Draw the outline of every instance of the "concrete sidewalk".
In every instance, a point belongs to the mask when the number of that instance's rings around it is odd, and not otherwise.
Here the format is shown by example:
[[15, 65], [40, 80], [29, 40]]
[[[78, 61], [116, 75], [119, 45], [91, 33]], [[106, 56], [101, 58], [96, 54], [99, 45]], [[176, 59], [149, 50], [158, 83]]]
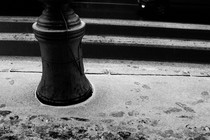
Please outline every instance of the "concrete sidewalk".
[[103, 140], [166, 140], [180, 140], [184, 139], [206, 140], [210, 138], [210, 79], [210, 65], [179, 63], [156, 62], [113, 60], [84, 59], [85, 68], [85, 72], [88, 78], [94, 86], [94, 93], [92, 97], [85, 102], [77, 105], [66, 107], [52, 107], [41, 104], [35, 97], [35, 90], [41, 78], [41, 62], [39, 57], [0, 57], [0, 139], [15, 139], [36, 140], [43, 139], [48, 140], [55, 139], [62, 140], [66, 139]]

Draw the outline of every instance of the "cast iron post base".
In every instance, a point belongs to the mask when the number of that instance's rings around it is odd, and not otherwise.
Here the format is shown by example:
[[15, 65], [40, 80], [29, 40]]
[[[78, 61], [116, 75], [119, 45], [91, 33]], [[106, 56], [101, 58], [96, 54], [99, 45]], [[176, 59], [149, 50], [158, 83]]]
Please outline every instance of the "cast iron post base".
[[82, 55], [81, 40], [84, 35], [85, 27], [85, 23], [80, 20], [79, 18], [70, 7], [68, 0], [39, 0], [45, 4], [45, 9], [42, 14], [39, 18], [38, 21], [33, 24], [33, 29], [36, 37], [39, 42], [41, 52], [42, 62], [43, 71], [41, 80], [37, 88], [36, 94], [38, 99], [43, 103], [48, 105], [61, 106], [76, 104], [86, 100], [91, 96], [93, 91], [90, 83], [86, 77], [84, 73], [84, 68], [82, 59]]

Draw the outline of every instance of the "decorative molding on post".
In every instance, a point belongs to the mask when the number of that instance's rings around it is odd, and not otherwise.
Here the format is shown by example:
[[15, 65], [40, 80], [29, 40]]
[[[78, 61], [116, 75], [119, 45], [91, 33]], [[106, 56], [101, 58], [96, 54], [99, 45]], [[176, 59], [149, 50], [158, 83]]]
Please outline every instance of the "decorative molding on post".
[[38, 0], [44, 3], [45, 8], [42, 14], [38, 19], [38, 21], [33, 24], [33, 29], [36, 37], [39, 42], [40, 46], [42, 60], [42, 64], [43, 70], [42, 77], [37, 89], [36, 93], [37, 97], [41, 102], [45, 104], [57, 106], [61, 106], [70, 105], [82, 102], [89, 98], [92, 94], [93, 90], [91, 85], [89, 81], [86, 77], [84, 73], [84, 68], [83, 64], [82, 55], [81, 41], [85, 31], [85, 24], [74, 12], [70, 7], [70, 3], [69, 0]]

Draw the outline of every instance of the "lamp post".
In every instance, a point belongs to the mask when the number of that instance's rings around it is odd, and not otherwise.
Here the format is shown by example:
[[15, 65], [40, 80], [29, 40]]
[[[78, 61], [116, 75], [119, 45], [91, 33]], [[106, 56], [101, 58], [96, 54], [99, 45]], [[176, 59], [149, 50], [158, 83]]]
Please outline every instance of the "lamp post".
[[33, 30], [36, 38], [39, 42], [42, 60], [42, 71], [43, 71], [41, 80], [37, 88], [36, 93], [37, 98], [43, 103], [48, 105], [59, 106], [63, 106], [75, 104], [82, 102], [89, 98], [92, 94], [93, 90], [91, 85], [89, 81], [86, 77], [84, 73], [84, 68], [83, 64], [82, 55], [81, 41], [85, 31], [85, 24], [74, 12], [71, 8], [69, 0], [39, 0], [44, 4], [45, 8], [42, 14], [38, 19], [33, 25]]

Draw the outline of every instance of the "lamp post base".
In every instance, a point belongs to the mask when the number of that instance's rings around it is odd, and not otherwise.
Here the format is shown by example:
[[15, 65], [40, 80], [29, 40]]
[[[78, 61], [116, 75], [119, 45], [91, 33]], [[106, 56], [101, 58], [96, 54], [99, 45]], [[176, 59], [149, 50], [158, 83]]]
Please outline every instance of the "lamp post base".
[[46, 7], [42, 14], [37, 21], [32, 25], [35, 36], [39, 43], [41, 52], [42, 62], [42, 78], [37, 88], [36, 95], [40, 102], [48, 105], [59, 106], [63, 106], [76, 104], [84, 101], [89, 98], [92, 94], [93, 90], [91, 85], [89, 81], [86, 77], [84, 73], [84, 68], [83, 63], [81, 41], [85, 31], [85, 23], [80, 20], [79, 18], [69, 6], [68, 0], [39, 0], [46, 4]]
[[91, 88], [82, 96], [74, 99], [66, 100], [55, 100], [49, 99], [41, 95], [43, 94], [38, 91], [36, 91], [36, 96], [38, 100], [42, 103], [47, 105], [58, 106], [66, 106], [73, 105], [81, 103], [85, 101], [91, 97], [93, 92], [92, 88]]

